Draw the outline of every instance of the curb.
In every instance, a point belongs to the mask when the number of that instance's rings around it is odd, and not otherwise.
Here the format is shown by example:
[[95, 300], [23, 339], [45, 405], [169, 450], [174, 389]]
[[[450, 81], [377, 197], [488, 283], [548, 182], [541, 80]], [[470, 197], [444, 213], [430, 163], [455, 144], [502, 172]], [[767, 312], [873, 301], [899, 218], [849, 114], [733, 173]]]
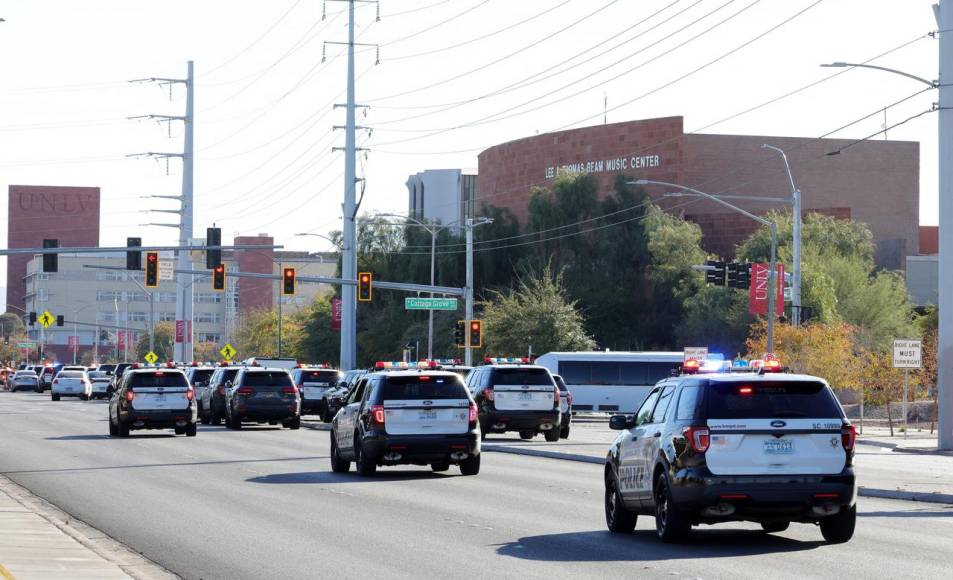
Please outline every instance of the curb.
[[[858, 487], [858, 495], [864, 497], [953, 505], [953, 494], [914, 492], [863, 487]], [[560, 460], [602, 465], [606, 462], [601, 458], [578, 454], [490, 445], [483, 447], [483, 451], [487, 451], [527, 456], [540, 457]]]

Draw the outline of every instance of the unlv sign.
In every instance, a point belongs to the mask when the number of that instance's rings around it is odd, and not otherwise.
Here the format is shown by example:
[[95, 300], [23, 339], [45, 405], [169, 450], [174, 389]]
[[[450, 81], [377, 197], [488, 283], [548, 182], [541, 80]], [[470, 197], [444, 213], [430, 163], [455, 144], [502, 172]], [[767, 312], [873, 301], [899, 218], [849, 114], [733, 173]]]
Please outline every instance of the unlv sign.
[[[766, 263], [751, 263], [751, 281], [749, 289], [749, 310], [752, 314], [761, 315], [767, 315], [769, 299], [769, 281], [770, 265]], [[784, 265], [778, 262], [776, 281], [776, 298], [775, 307], [776, 315], [783, 312], [784, 302], [783, 290], [784, 286]]]

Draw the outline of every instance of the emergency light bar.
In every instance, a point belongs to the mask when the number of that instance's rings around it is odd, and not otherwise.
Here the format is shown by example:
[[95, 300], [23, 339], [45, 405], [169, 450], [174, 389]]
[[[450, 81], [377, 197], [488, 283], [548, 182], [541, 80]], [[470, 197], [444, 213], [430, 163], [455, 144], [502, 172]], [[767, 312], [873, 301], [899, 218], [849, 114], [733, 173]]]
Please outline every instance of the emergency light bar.
[[487, 357], [483, 360], [485, 364], [528, 364], [531, 362], [529, 358], [505, 357]]

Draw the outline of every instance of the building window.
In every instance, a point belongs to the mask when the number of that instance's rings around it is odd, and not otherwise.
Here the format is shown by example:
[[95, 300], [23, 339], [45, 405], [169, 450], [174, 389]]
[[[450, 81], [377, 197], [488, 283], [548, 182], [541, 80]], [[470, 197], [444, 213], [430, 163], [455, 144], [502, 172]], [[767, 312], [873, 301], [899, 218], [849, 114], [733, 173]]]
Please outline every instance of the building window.
[[133, 302], [149, 302], [149, 295], [143, 292], [138, 292], [134, 291], [128, 293], [128, 301]]
[[97, 322], [108, 323], [113, 323], [113, 324], [117, 322], [117, 313], [113, 312], [97, 312]]
[[124, 272], [118, 271], [101, 271], [96, 273], [96, 280], [101, 281], [118, 281], [124, 279]]
[[148, 312], [132, 311], [128, 313], [128, 321], [135, 322], [144, 322], [148, 320]]
[[175, 293], [167, 292], [160, 292], [155, 295], [158, 302], [165, 303], [172, 303], [176, 302]]
[[195, 313], [194, 318], [195, 323], [211, 323], [216, 324], [221, 323], [222, 319], [222, 314], [215, 312], [203, 312], [199, 313]]
[[195, 302], [205, 304], [217, 304], [222, 302], [222, 293], [196, 293], [195, 296]]
[[222, 335], [217, 333], [210, 333], [199, 332], [197, 335], [197, 342], [202, 343], [218, 343], [222, 342]]
[[114, 291], [99, 290], [97, 293], [97, 301], [108, 302], [112, 302], [121, 299], [121, 293]]
[[38, 275], [38, 280], [45, 281], [50, 279], [50, 277], [49, 273], [43, 272], [39, 272]]
[[169, 311], [165, 311], [157, 313], [157, 321], [167, 322], [176, 321], [175, 312]]
[[37, 290], [36, 300], [40, 302], [45, 302], [49, 300], [49, 290], [45, 288], [41, 288]]

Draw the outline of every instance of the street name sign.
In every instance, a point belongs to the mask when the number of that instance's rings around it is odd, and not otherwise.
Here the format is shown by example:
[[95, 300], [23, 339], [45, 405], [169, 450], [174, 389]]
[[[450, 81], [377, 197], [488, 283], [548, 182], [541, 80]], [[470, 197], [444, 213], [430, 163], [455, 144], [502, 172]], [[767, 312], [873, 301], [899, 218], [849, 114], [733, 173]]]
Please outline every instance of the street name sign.
[[36, 343], [32, 342], [18, 342], [17, 346], [22, 349], [29, 349], [34, 347]]
[[893, 341], [893, 368], [919, 369], [922, 365], [922, 346], [920, 340], [898, 340]]
[[458, 302], [456, 298], [433, 298], [411, 297], [405, 297], [405, 310], [436, 310], [455, 311], [458, 307]]

